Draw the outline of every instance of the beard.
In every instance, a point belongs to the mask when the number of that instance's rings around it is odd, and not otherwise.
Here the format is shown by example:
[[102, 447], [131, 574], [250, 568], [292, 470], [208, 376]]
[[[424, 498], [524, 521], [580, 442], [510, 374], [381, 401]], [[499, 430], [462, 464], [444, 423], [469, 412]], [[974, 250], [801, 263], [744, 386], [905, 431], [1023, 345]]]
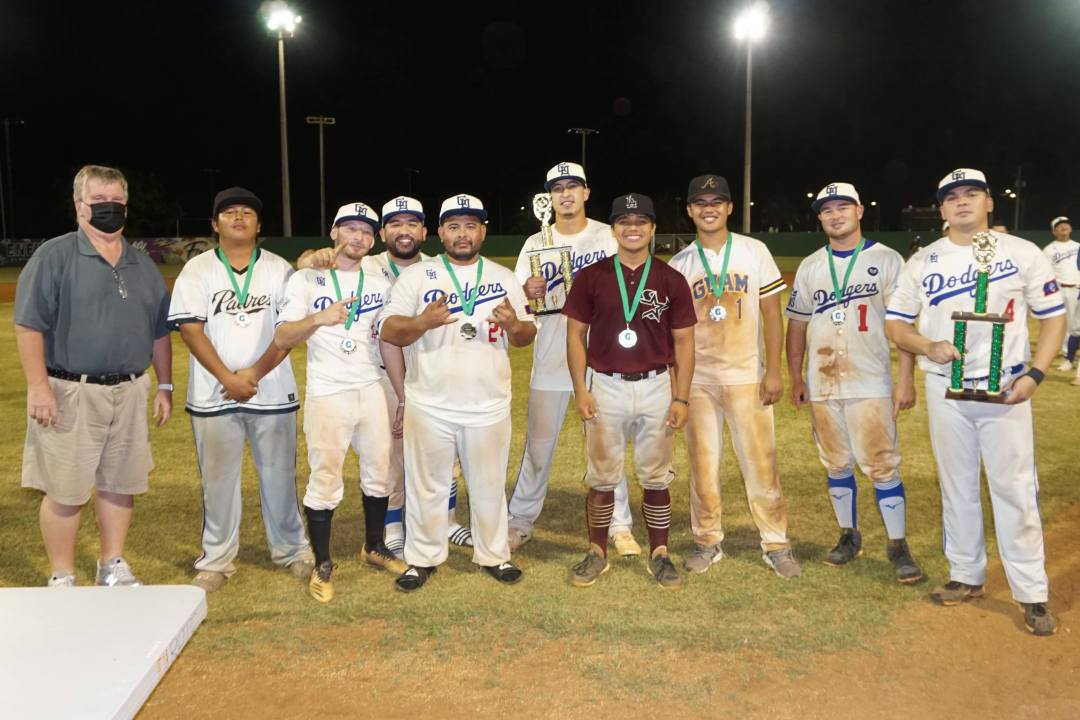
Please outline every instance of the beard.
[[413, 242], [412, 249], [406, 252], [401, 252], [397, 247], [396, 242], [392, 244], [387, 244], [387, 251], [395, 258], [403, 260], [408, 260], [417, 256], [421, 250], [421, 243]]
[[465, 250], [458, 250], [453, 247], [446, 250], [448, 256], [455, 260], [462, 261], [467, 261], [472, 259], [478, 255], [480, 251], [479, 245]]

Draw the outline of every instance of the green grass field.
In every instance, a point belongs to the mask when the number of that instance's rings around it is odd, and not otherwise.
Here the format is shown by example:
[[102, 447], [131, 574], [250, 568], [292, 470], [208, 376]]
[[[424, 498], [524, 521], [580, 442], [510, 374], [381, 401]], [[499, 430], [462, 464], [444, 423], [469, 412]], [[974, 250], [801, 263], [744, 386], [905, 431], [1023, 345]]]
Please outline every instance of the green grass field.
[[[210, 598], [210, 614], [186, 652], [241, 661], [269, 648], [285, 651], [299, 660], [319, 650], [304, 639], [331, 627], [374, 621], [386, 632], [381, 652], [396, 653], [408, 664], [413, 640], [426, 640], [427, 649], [456, 646], [466, 637], [470, 646], [498, 658], [541, 643], [566, 639], [593, 641], [603, 646], [683, 650], [757, 649], [784, 658], [869, 644], [895, 610], [922, 599], [929, 584], [947, 579], [941, 548], [940, 503], [920, 386], [920, 404], [899, 421], [904, 477], [907, 486], [909, 541], [929, 583], [911, 588], [897, 585], [884, 555], [885, 539], [869, 483], [860, 477], [859, 508], [866, 555], [851, 568], [837, 571], [820, 563], [838, 535], [805, 411], [797, 412], [786, 397], [775, 409], [780, 471], [789, 510], [790, 535], [804, 571], [800, 581], [783, 582], [764, 566], [730, 444], [722, 461], [727, 557], [706, 575], [692, 577], [680, 593], [661, 592], [640, 560], [618, 561], [594, 588], [571, 588], [567, 574], [585, 551], [582, 429], [573, 410], [569, 410], [552, 472], [552, 486], [534, 539], [515, 558], [527, 575], [519, 586], [502, 588], [471, 564], [469, 552], [451, 547], [450, 559], [423, 591], [408, 597], [394, 591], [390, 576], [367, 567], [358, 560], [362, 525], [356, 458], [347, 460], [345, 499], [336, 516], [334, 544], [338, 598], [325, 607], [308, 598], [305, 587], [269, 562], [259, 510], [257, 486], [250, 460], [245, 466], [242, 544], [236, 576]], [[200, 550], [201, 500], [193, 442], [183, 403], [187, 381], [188, 353], [175, 334], [173, 341], [177, 405], [171, 423], [152, 432], [155, 463], [150, 492], [139, 498], [126, 556], [144, 583], [187, 583]], [[43, 585], [48, 569], [37, 526], [38, 493], [18, 488], [25, 423], [25, 386], [14, 347], [11, 303], [0, 304], [0, 342], [9, 349], [0, 368], [4, 389], [0, 397], [6, 422], [0, 430], [0, 462], [10, 470], [0, 500], [1, 586]], [[1050, 518], [1080, 497], [1075, 478], [1080, 456], [1073, 423], [1078, 390], [1067, 386], [1070, 376], [1052, 371], [1035, 399], [1036, 437], [1044, 518]], [[506, 485], [512, 489], [524, 436], [531, 349], [511, 351], [514, 374], [513, 444]], [[681, 439], [676, 453], [672, 550], [678, 562], [689, 547], [686, 449]], [[85, 511], [76, 568], [82, 584], [92, 577], [98, 542], [91, 510]], [[637, 539], [645, 544], [638, 486], [631, 483]], [[302, 494], [307, 472], [303, 436], [298, 441], [298, 492]], [[593, 660], [567, 658], [572, 672], [600, 673]], [[298, 379], [304, 383], [304, 351], [291, 357]]]

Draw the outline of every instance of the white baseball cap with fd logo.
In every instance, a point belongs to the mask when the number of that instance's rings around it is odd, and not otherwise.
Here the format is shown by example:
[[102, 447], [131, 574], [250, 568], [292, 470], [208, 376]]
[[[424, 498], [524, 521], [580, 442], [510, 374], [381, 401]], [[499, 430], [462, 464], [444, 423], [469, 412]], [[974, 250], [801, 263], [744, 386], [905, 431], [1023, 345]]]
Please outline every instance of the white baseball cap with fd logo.
[[978, 170], [969, 168], [958, 168], [944, 176], [939, 182], [936, 196], [939, 203], [943, 201], [948, 192], [957, 187], [964, 186], [973, 186], [988, 191], [988, 184], [984, 173]]
[[811, 204], [813, 211], [819, 213], [824, 204], [833, 200], [846, 200], [854, 203], [857, 205], [861, 204], [860, 198], [855, 188], [852, 184], [843, 182], [837, 182], [828, 184], [820, 190], [815, 199]]
[[406, 196], [399, 196], [384, 204], [382, 208], [383, 222], [384, 224], [390, 221], [394, 216], [402, 214], [411, 214], [422, 222], [426, 219], [422, 205], [417, 199]]
[[355, 220], [367, 223], [376, 231], [380, 228], [380, 221], [379, 216], [371, 206], [361, 202], [355, 202], [342, 205], [337, 212], [332, 227], [336, 227], [342, 223]]
[[488, 214], [480, 200], [474, 196], [466, 194], [458, 194], [445, 199], [441, 206], [439, 219], [440, 225], [447, 218], [452, 216], [469, 215], [476, 217], [482, 222], [486, 222]]
[[580, 181], [583, 184], [587, 184], [584, 168], [579, 164], [571, 162], [562, 162], [557, 164], [549, 170], [546, 176], [545, 189], [550, 192], [551, 187], [558, 181], [571, 179]]

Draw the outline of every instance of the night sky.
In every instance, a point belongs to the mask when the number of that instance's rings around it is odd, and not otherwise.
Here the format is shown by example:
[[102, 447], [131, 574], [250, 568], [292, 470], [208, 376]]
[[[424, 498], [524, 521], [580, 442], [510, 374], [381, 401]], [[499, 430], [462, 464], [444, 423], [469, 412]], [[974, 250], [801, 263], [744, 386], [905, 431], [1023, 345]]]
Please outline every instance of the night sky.
[[[581, 140], [565, 131], [574, 125], [599, 129], [587, 145], [592, 217], [604, 218], [612, 196], [634, 190], [657, 198], [660, 233], [687, 229], [676, 203], [691, 176], [710, 170], [729, 177], [738, 207], [742, 190], [745, 52], [730, 32], [740, 2], [529, 2], [509, 0], [471, 3], [337, 2], [295, 2], [304, 22], [285, 46], [294, 235], [319, 234], [317, 132], [304, 116], [322, 114], [338, 118], [326, 132], [328, 213], [345, 201], [363, 200], [377, 206], [407, 189], [407, 168], [417, 168], [412, 191], [433, 213], [444, 196], [462, 191], [478, 195], [491, 209], [493, 232], [531, 230], [536, 221], [518, 209], [541, 187], [545, 171], [558, 160], [578, 160]], [[769, 36], [754, 50], [754, 227], [807, 223], [806, 194], [835, 179], [855, 182], [865, 201], [880, 202], [882, 228], [898, 227], [901, 206], [930, 206], [938, 178], [956, 166], [980, 167], [998, 192], [1013, 185], [1018, 164], [1028, 182], [1023, 227], [1044, 228], [1054, 214], [1080, 213], [1080, 80], [1080, 3], [1073, 1], [987, 2], [983, 1], [773, 0]], [[174, 235], [179, 214], [182, 234], [205, 234], [212, 190], [239, 183], [259, 193], [267, 206], [263, 234], [280, 233], [280, 170], [276, 36], [266, 29], [256, 0], [85, 3], [3, 0], [0, 4], [0, 117], [24, 120], [11, 133], [15, 200], [12, 236], [45, 238], [71, 229], [70, 180], [84, 162], [118, 165], [132, 181], [132, 234]], [[1011, 226], [1013, 201], [998, 196], [998, 216]]]

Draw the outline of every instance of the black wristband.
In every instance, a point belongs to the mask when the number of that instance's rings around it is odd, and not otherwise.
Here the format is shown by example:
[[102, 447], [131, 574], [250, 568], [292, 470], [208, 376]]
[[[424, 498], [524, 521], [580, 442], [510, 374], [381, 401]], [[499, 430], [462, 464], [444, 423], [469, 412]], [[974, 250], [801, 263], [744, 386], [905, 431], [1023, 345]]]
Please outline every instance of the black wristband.
[[1030, 367], [1024, 375], [1031, 377], [1036, 383], [1038, 386], [1045, 378], [1045, 374], [1040, 370], [1034, 367]]
[[672, 402], [676, 402], [684, 404], [684, 405], [689, 406], [689, 401], [685, 399], [674, 397], [673, 396], [672, 401]]

